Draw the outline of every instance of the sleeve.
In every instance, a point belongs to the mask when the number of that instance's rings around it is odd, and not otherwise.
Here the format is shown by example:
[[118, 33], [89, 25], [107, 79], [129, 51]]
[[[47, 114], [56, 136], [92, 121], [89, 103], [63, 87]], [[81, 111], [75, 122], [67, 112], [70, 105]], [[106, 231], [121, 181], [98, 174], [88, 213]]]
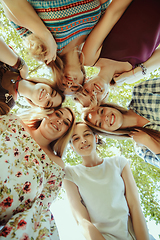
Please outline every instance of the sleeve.
[[74, 182], [73, 177], [73, 168], [70, 166], [66, 166], [64, 170], [65, 172], [65, 179], [70, 181]]
[[21, 38], [26, 37], [31, 34], [32, 34], [32, 32], [24, 27], [18, 25], [11, 21], [10, 22], [12, 26], [20, 36]]
[[60, 188], [62, 183], [61, 178], [60, 178], [59, 182], [55, 184], [55, 178], [53, 174], [52, 176], [54, 177], [50, 177], [45, 185], [44, 184], [43, 190], [40, 195], [35, 198], [31, 204], [27, 204], [28, 206], [28, 210], [27, 208], [23, 211], [21, 211], [13, 215], [9, 220], [0, 233], [0, 239], [4, 239], [9, 240], [14, 238], [15, 239], [40, 239], [51, 240], [49, 239], [59, 240], [59, 237], [57, 229], [54, 218], [50, 210], [50, 206], [54, 199], [58, 193], [59, 192], [57, 188]]
[[101, 15], [103, 15], [105, 11], [112, 1], [113, 0], [106, 0], [106, 2], [104, 2], [101, 6]]
[[128, 162], [128, 160], [123, 156], [119, 156], [118, 159], [119, 164], [120, 174], [121, 174], [125, 166]]
[[151, 164], [159, 168], [160, 168], [160, 154], [155, 155], [157, 154], [155, 154], [150, 150], [144, 146], [140, 146], [137, 144], [135, 144], [135, 150], [137, 154], [138, 155], [146, 162]]
[[0, 135], [7, 130], [10, 123], [11, 118], [13, 118], [13, 115], [11, 114], [6, 114], [8, 115], [4, 115], [0, 116]]

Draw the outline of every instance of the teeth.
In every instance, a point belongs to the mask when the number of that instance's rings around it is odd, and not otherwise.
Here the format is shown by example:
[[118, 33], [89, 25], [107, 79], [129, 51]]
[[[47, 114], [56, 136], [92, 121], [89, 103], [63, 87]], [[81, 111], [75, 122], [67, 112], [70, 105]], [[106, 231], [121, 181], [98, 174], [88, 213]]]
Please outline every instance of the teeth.
[[113, 124], [114, 120], [114, 115], [112, 115], [111, 120], [111, 126]]
[[91, 145], [88, 145], [81, 147], [81, 149], [84, 149], [89, 147]]
[[95, 88], [99, 91], [101, 91], [100, 85], [99, 87], [96, 83], [95, 85]]

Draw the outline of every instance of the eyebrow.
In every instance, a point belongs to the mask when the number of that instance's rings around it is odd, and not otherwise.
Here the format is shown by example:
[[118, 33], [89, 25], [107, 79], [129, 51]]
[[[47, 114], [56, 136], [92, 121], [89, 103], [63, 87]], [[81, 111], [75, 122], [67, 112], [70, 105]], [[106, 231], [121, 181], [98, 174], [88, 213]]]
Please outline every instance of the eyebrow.
[[[86, 133], [87, 131], [91, 132], [90, 131], [89, 129], [86, 130], [82, 133]], [[79, 134], [74, 134], [72, 137], [72, 138], [77, 135]]]
[[[61, 110], [57, 110], [63, 115], [64, 115], [62, 111]], [[70, 119], [66, 118], [69, 122], [70, 124], [71, 122], [71, 120]]]

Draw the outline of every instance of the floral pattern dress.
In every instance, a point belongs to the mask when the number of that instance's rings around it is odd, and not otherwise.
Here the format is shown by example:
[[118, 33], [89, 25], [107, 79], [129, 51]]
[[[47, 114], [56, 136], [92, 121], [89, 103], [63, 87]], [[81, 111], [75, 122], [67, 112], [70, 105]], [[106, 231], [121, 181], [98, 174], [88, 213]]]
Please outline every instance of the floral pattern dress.
[[1, 228], [0, 235], [0, 239], [40, 240], [47, 240], [51, 239], [55, 240], [59, 239], [58, 233], [52, 213], [50, 211], [50, 205], [57, 196], [62, 184], [63, 179], [65, 174], [63, 169], [58, 165], [49, 159], [47, 155], [25, 130], [21, 124], [20, 120], [14, 114], [7, 114], [9, 115], [0, 116], [0, 224]]

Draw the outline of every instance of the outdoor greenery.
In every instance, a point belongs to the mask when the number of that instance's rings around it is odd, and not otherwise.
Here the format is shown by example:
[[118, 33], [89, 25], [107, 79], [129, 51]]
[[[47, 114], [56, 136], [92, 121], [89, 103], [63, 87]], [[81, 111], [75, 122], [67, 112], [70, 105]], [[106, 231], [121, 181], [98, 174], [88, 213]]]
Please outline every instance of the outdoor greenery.
[[[118, 154], [124, 155], [127, 158], [131, 160], [131, 168], [136, 182], [139, 190], [143, 210], [145, 217], [149, 217], [149, 219], [155, 220], [157, 224], [160, 223], [160, 169], [153, 166], [144, 162], [141, 158], [137, 156], [134, 150], [134, 142], [131, 140], [116, 140], [102, 137], [105, 143], [104, 147], [99, 147], [99, 151], [102, 158], [106, 156], [112, 156]], [[52, 78], [48, 68], [41, 63], [29, 57], [20, 37], [16, 33], [14, 29], [10, 26], [9, 22], [5, 16], [2, 8], [0, 4], [0, 34], [4, 39], [7, 44], [12, 46], [19, 55], [25, 60], [29, 67], [30, 72], [29, 77], [33, 77], [35, 76], [39, 77]], [[119, 104], [126, 108], [131, 99], [133, 84], [130, 85], [124, 84], [123, 85], [110, 90], [109, 101]], [[72, 165], [80, 163], [81, 159], [71, 149], [69, 145], [64, 159], [66, 162]], [[77, 107], [71, 97], [67, 97], [66, 102], [63, 104], [69, 106], [75, 111], [77, 117], [77, 121], [81, 120], [81, 112], [77, 111]], [[86, 67], [87, 76], [91, 76], [97, 73], [97, 69]], [[21, 96], [18, 100], [20, 103], [18, 106], [19, 107], [29, 106]], [[151, 74], [150, 78], [160, 77], [160, 72], [157, 68], [157, 70]], [[12, 111], [17, 112], [17, 107]], [[141, 81], [145, 81], [147, 79], [141, 79]], [[39, 68], [36, 70], [37, 66]]]

